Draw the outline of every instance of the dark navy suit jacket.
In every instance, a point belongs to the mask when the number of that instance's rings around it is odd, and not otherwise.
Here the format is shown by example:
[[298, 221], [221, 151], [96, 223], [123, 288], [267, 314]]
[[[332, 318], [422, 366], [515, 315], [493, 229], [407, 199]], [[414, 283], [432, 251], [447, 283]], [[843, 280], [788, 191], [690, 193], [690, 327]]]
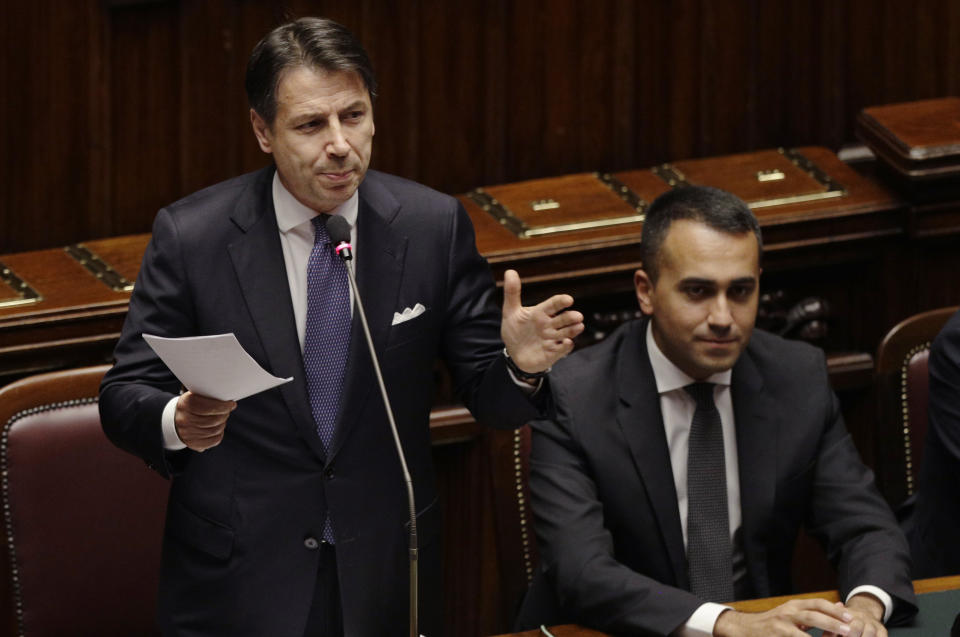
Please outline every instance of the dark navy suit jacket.
[[[328, 512], [334, 524], [346, 636], [375, 637], [406, 631], [408, 597], [407, 508], [402, 476], [356, 311], [345, 386], [334, 442], [327, 455], [315, 433], [271, 194], [272, 167], [202, 190], [158, 212], [112, 367], [102, 382], [100, 404], [103, 426], [109, 438], [172, 480], [163, 549], [159, 615], [164, 634], [301, 637], [309, 611], [318, 564], [315, 543]], [[481, 422], [516, 427], [537, 415], [535, 407], [510, 379], [502, 357], [494, 283], [487, 264], [476, 251], [471, 222], [457, 200], [403, 179], [371, 171], [359, 188], [357, 261], [359, 286], [414, 483], [419, 514], [422, 633], [439, 635], [439, 515], [428, 422], [435, 382], [434, 365], [438, 355], [447, 362], [457, 391]], [[181, 387], [140, 336], [144, 332], [173, 337], [235, 333], [241, 345], [269, 372], [295, 381], [243, 400], [230, 416], [222, 444], [203, 453], [164, 451], [160, 425], [162, 408]], [[427, 309], [420, 317], [392, 326], [393, 314], [421, 302]]]

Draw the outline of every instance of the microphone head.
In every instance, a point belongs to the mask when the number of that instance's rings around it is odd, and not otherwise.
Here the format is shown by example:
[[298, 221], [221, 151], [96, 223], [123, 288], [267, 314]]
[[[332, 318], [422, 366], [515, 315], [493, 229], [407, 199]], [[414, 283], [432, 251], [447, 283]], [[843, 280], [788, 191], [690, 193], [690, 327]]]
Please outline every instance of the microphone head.
[[350, 228], [348, 223], [343, 217], [336, 215], [330, 215], [326, 220], [325, 226], [328, 234], [334, 246], [338, 245], [343, 242], [350, 243]]

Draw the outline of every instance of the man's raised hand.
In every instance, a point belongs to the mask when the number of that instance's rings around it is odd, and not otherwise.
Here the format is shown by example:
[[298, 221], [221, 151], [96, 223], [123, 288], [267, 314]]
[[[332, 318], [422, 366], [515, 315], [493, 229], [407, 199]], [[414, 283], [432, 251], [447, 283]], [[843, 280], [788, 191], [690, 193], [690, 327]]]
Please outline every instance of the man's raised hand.
[[501, 337], [511, 358], [520, 370], [532, 373], [545, 371], [573, 349], [573, 339], [584, 330], [583, 315], [576, 310], [567, 310], [573, 303], [573, 298], [566, 294], [555, 295], [534, 306], [526, 307], [522, 305], [520, 277], [515, 270], [507, 270], [504, 275], [503, 290], [504, 299], [501, 329]]

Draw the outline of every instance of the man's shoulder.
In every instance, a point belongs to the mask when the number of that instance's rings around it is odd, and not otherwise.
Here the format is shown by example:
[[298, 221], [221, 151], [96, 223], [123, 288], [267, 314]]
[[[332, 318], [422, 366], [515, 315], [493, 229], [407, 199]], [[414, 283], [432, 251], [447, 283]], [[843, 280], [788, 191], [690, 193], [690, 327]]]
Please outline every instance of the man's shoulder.
[[[551, 372], [551, 383], [559, 382], [575, 386], [580, 386], [598, 379], [605, 384], [613, 383], [619, 358], [626, 342], [639, 343], [643, 338], [646, 320], [633, 320], [621, 325], [597, 344], [579, 349], [557, 362]], [[640, 356], [644, 353], [638, 348], [635, 355]]]
[[402, 205], [407, 206], [412, 205], [420, 207], [426, 206], [431, 208], [442, 207], [453, 209], [457, 206], [457, 201], [454, 197], [440, 192], [426, 185], [398, 176], [369, 169], [360, 187], [361, 196], [376, 198], [389, 194]]
[[194, 192], [165, 207], [172, 212], [180, 210], [224, 206], [228, 206], [253, 188], [258, 190], [270, 187], [274, 171], [273, 165], [261, 169], [222, 181]]
[[823, 350], [805, 342], [787, 339], [775, 334], [759, 329], [754, 329], [744, 354], [754, 363], [764, 377], [808, 379], [819, 370], [824, 370], [825, 358]]

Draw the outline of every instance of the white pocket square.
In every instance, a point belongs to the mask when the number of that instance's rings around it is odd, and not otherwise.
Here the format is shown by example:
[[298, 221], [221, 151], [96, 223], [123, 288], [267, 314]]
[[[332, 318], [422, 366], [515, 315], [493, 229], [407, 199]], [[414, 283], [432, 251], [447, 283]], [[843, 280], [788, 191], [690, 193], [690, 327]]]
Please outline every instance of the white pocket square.
[[401, 312], [395, 312], [393, 316], [392, 325], [397, 325], [417, 317], [424, 313], [426, 309], [421, 303], [417, 303], [413, 308], [407, 307]]

